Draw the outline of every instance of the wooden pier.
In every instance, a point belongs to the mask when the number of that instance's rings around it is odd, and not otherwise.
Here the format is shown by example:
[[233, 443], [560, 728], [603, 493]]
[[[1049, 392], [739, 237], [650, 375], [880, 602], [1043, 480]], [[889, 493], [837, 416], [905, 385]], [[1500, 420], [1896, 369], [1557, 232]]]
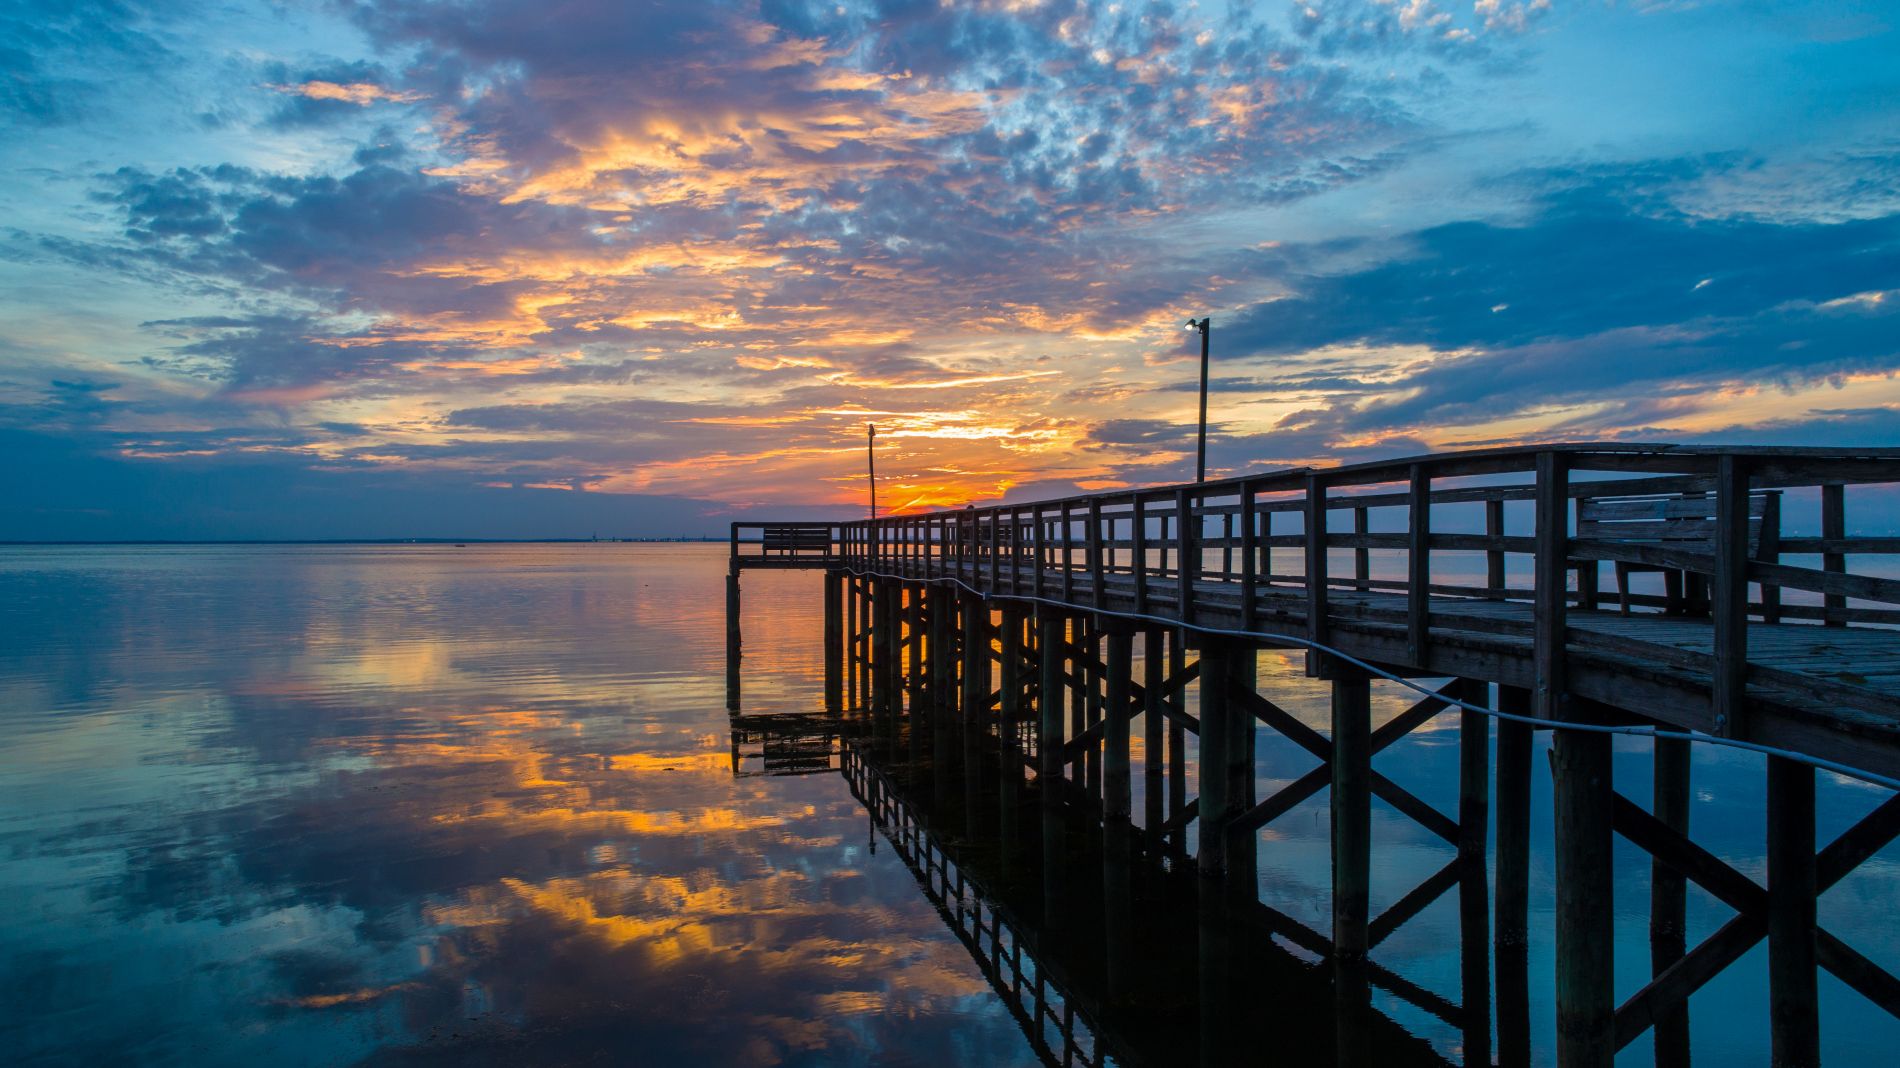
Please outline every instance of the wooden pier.
[[[1900, 981], [1816, 924], [1815, 899], [1900, 832], [1900, 798], [1817, 850], [1812, 759], [1891, 781], [1900, 771], [1900, 582], [1876, 565], [1899, 550], [1900, 451], [1685, 448], [1618, 444], [1496, 449], [847, 523], [734, 525], [728, 589], [729, 704], [740, 704], [740, 575], [751, 567], [824, 570], [826, 706], [861, 715], [871, 743], [958, 765], [969, 787], [1013, 811], [1087, 809], [1101, 825], [1105, 850], [1137, 848], [1198, 868], [1202, 914], [1262, 915], [1255, 893], [1260, 829], [1329, 788], [1333, 864], [1331, 932], [1268, 916], [1276, 934], [1328, 961], [1343, 1008], [1362, 1004], [1379, 941], [1455, 885], [1475, 919], [1490, 905], [1498, 987], [1525, 967], [1532, 730], [1554, 728], [1558, 1063], [1608, 1066], [1617, 1050], [1653, 1027], [1659, 1064], [1686, 1061], [1688, 996], [1765, 938], [1769, 946], [1773, 1064], [1819, 1063], [1818, 969], [1900, 1017]], [[1774, 749], [1767, 759], [1768, 873], [1765, 887], [1698, 846], [1688, 832], [1688, 741], [1658, 738], [1649, 806], [1638, 805], [1612, 780], [1610, 734], [1578, 727], [1647, 728]], [[1368, 915], [1371, 800], [1376, 796], [1471, 858], [1485, 851], [1496, 781], [1494, 900], [1441, 871], [1379, 916]], [[1651, 982], [1618, 1003], [1612, 981], [1611, 841], [1620, 834], [1652, 855]], [[1457, 814], [1443, 813], [1376, 771], [1375, 754], [1440, 715], [1456, 715], [1462, 737]], [[1282, 709], [1256, 679], [1255, 652], [1270, 647], [1307, 649], [1307, 672], [1332, 686], [1332, 731], [1322, 735]], [[1321, 765], [1270, 797], [1255, 797], [1254, 734], [1261, 724], [1309, 751]], [[1688, 881], [1735, 909], [1735, 917], [1698, 946], [1686, 946], [1682, 918]], [[1407, 711], [1373, 729], [1370, 687], [1408, 679], [1426, 691]], [[1499, 1008], [1497, 1062], [1525, 1063], [1529, 1026]], [[1372, 1063], [1354, 1011], [1337, 1013], [1339, 1063]], [[1131, 811], [1131, 730], [1142, 730], [1143, 812]], [[1489, 1015], [1465, 1042], [1469, 1063], [1491, 1063]], [[1878, 518], [1852, 534], [1850, 499]], [[1219, 1003], [1232, 976], [1201, 993]]]

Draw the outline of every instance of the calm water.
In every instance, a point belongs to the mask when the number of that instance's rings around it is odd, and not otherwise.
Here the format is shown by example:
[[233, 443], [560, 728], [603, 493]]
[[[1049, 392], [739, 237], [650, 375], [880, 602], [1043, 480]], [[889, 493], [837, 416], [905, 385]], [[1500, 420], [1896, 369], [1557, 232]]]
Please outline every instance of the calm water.
[[[0, 549], [0, 1046], [27, 1063], [325, 1064], [386, 1063], [1032, 1064], [1037, 1058], [1014, 1019], [886, 841], [838, 774], [762, 777], [757, 759], [734, 761], [724, 703], [722, 545]], [[818, 583], [812, 574], [746, 575], [746, 712], [815, 711], [820, 703]], [[1696, 839], [1757, 878], [1763, 866], [1760, 761], [1743, 754], [1697, 751]], [[1324, 792], [1262, 835], [1261, 899], [1323, 931], [1329, 920]], [[1760, 946], [1691, 1001], [1698, 1063], [1766, 1063], [1766, 949]], [[1890, 848], [1821, 899], [1821, 923], [1879, 963], [1900, 971], [1900, 851]], [[1381, 944], [1374, 959], [1422, 988], [1457, 999], [1459, 915], [1453, 892]], [[1380, 803], [1375, 809], [1374, 915], [1450, 859], [1449, 848]], [[1888, 1064], [1900, 1025], [1823, 973], [1823, 1049], [1832, 1064]], [[1549, 1061], [1549, 780], [1537, 775], [1530, 996], [1537, 1057]], [[1423, 731], [1380, 756], [1379, 768], [1443, 810], [1453, 809], [1457, 744], [1452, 730]], [[1646, 979], [1647, 860], [1618, 842], [1618, 996]], [[1327, 726], [1325, 695], [1289, 659], [1262, 656], [1262, 687], [1315, 727]], [[1450, 1060], [1460, 1058], [1457, 1030], [1377, 989], [1373, 1005]], [[1822, 775], [1822, 842], [1885, 797]], [[1312, 766], [1301, 750], [1261, 732], [1261, 796]], [[1647, 748], [1618, 749], [1622, 789], [1647, 799]], [[1730, 913], [1691, 887], [1691, 943]], [[1399, 691], [1379, 691], [1378, 717], [1410, 703]], [[1645, 1038], [1621, 1062], [1648, 1062]]]

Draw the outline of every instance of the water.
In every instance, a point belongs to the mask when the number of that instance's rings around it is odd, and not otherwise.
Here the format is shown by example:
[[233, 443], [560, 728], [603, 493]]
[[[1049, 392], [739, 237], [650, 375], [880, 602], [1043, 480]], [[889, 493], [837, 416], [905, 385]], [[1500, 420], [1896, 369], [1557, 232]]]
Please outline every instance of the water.
[[[0, 554], [0, 1046], [24, 1063], [309, 1064], [393, 1063], [1035, 1064], [1038, 1056], [1004, 1002], [839, 773], [768, 777], [748, 746], [736, 758], [724, 708], [723, 545], [15, 548]], [[746, 574], [746, 712], [816, 712], [821, 703], [818, 581], [810, 573]], [[1764, 869], [1760, 761], [1744, 753], [1697, 750], [1694, 837], [1757, 879]], [[1260, 899], [1321, 931], [1328, 925], [1326, 800], [1323, 791], [1262, 834]], [[1696, 1060], [1707, 1065], [1767, 1063], [1766, 950], [1759, 946], [1691, 1001]], [[1900, 969], [1900, 933], [1887, 921], [1900, 890], [1900, 852], [1891, 846], [1820, 900], [1821, 924], [1889, 970]], [[1373, 958], [1419, 988], [1458, 1000], [1460, 916], [1454, 890], [1380, 944]], [[1536, 1063], [1551, 1061], [1549, 781], [1536, 759], [1529, 1003]], [[1887, 1063], [1900, 1023], [1822, 974], [1822, 1047], [1829, 1064]], [[1374, 915], [1450, 859], [1449, 848], [1381, 803], [1375, 805]], [[1381, 755], [1378, 768], [1446, 812], [1454, 809], [1456, 733], [1425, 729]], [[1646, 980], [1647, 859], [1618, 840], [1618, 996]], [[1419, 1044], [1456, 1063], [1462, 1052], [1458, 1029], [1376, 985], [1372, 1005]], [[1327, 728], [1325, 694], [1286, 657], [1262, 656], [1262, 688], [1311, 726]], [[1820, 841], [1827, 841], [1885, 795], [1822, 775]], [[1313, 765], [1302, 750], [1263, 730], [1258, 747], [1261, 797]], [[1618, 746], [1619, 786], [1646, 801], [1647, 747]], [[1726, 920], [1728, 909], [1690, 888], [1690, 944]], [[1135, 902], [1144, 927], [1161, 925], [1164, 895]], [[1375, 718], [1410, 703], [1398, 690], [1379, 691]], [[1649, 1063], [1646, 1037], [1618, 1063]], [[1172, 975], [1165, 953], [1143, 965]]]

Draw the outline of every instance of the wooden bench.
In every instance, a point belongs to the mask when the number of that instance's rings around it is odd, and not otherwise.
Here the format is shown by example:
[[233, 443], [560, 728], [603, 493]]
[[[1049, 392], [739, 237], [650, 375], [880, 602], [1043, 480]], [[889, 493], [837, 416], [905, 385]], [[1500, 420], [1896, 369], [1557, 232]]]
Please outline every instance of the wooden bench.
[[[1706, 580], [1692, 569], [1639, 558], [1658, 555], [1644, 550], [1673, 550], [1713, 558], [1716, 550], [1716, 502], [1713, 493], [1581, 498], [1578, 503], [1576, 538], [1631, 549], [1635, 560], [1608, 556], [1614, 562], [1620, 609], [1624, 615], [1630, 612], [1629, 575], [1635, 572], [1661, 572], [1665, 578], [1665, 613], [1683, 614], [1691, 601], [1706, 602]], [[1746, 553], [1750, 559], [1771, 560], [1776, 556], [1779, 537], [1779, 491], [1750, 493]], [[1588, 607], [1595, 607], [1594, 581], [1579, 581]], [[1576, 561], [1585, 574], [1594, 579], [1594, 561]], [[1690, 587], [1685, 597], [1685, 577]]]
[[761, 539], [763, 555], [795, 555], [808, 554], [829, 555], [832, 545], [832, 533], [829, 527], [811, 526], [789, 526], [785, 527], [763, 527]]

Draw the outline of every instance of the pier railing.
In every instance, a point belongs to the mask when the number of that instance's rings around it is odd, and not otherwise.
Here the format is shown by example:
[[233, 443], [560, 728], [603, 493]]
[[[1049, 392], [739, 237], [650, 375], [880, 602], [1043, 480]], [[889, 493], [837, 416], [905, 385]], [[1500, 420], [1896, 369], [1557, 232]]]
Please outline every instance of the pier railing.
[[[1338, 467], [1280, 470], [1215, 481], [841, 523], [839, 555], [852, 568], [918, 579], [954, 579], [988, 596], [1036, 598], [1075, 607], [1327, 642], [1341, 628], [1352, 628], [1379, 660], [1419, 671], [1435, 670], [1433, 646], [1454, 632], [1531, 640], [1541, 715], [1559, 719], [1567, 691], [1561, 677], [1568, 652], [1628, 659], [1706, 677], [1709, 706], [1682, 724], [1724, 736], [1742, 731], [1743, 696], [1752, 685], [1764, 700], [1817, 697], [1882, 731], [1900, 722], [1900, 641], [1873, 664], [1792, 662], [1762, 622], [1886, 629], [1900, 623], [1900, 580], [1887, 558], [1900, 551], [1893, 529], [1900, 509], [1900, 450], [1725, 448], [1585, 444], [1446, 453]], [[1847, 487], [1881, 511], [1867, 529], [1850, 533]], [[1662, 572], [1670, 593], [1631, 590], [1632, 575]], [[1630, 626], [1609, 623], [1608, 606], [1637, 611]], [[1664, 614], [1700, 627], [1643, 628]], [[1604, 589], [1604, 564], [1613, 565], [1618, 593]], [[1579, 612], [1595, 613], [1593, 626], [1574, 628]], [[1865, 681], [1890, 670], [1894, 687]]]

